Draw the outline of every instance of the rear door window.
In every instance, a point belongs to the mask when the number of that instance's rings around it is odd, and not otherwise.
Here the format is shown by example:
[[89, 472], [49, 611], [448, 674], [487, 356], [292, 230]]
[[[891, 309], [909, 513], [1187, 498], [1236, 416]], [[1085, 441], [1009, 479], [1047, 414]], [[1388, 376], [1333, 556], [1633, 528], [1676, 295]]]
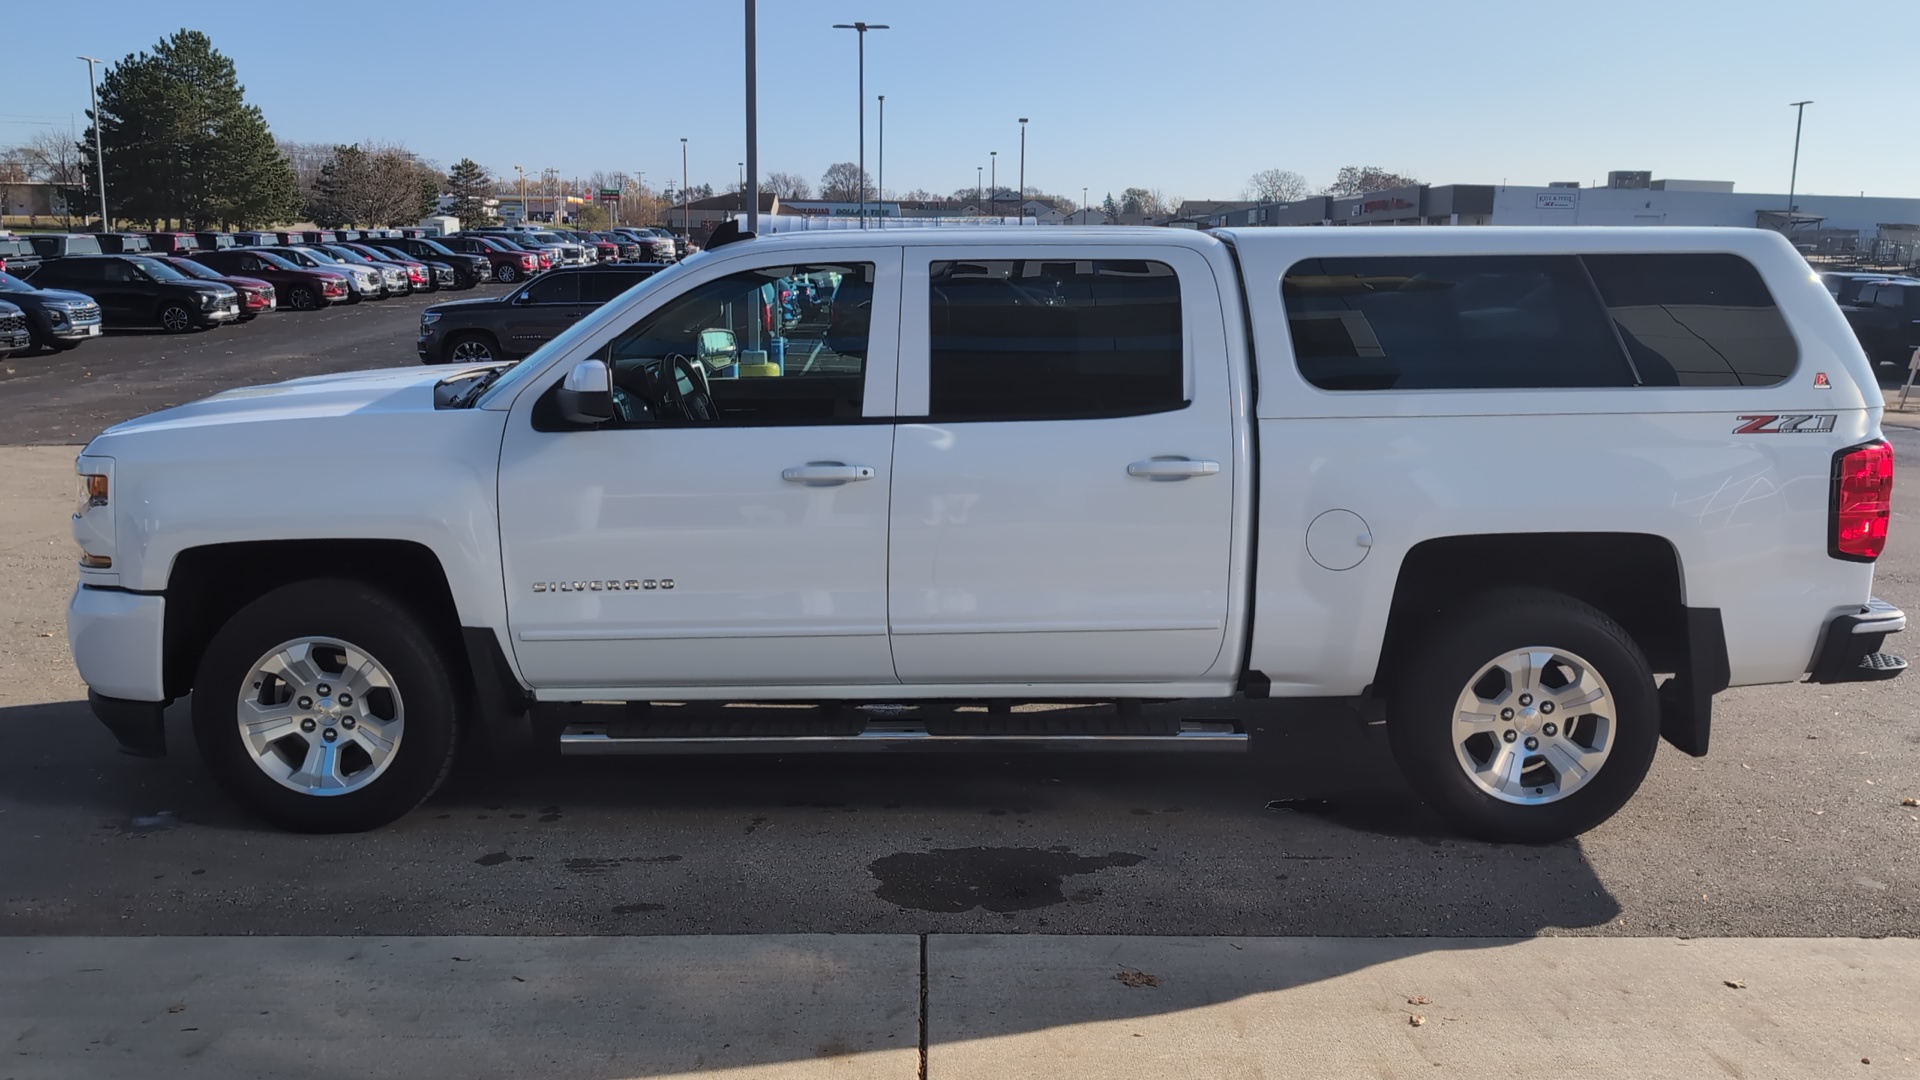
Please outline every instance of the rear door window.
[[598, 304], [612, 300], [643, 280], [647, 275], [635, 272], [611, 271], [583, 275], [581, 298], [584, 302]]
[[522, 302], [533, 304], [556, 304], [577, 303], [580, 298], [580, 274], [557, 274], [538, 279], [525, 290]]
[[1785, 380], [1798, 364], [1797, 347], [1770, 293], [1752, 264], [1737, 255], [1712, 253], [1632, 255], [1588, 255], [1583, 258], [1645, 386], [1773, 386]]

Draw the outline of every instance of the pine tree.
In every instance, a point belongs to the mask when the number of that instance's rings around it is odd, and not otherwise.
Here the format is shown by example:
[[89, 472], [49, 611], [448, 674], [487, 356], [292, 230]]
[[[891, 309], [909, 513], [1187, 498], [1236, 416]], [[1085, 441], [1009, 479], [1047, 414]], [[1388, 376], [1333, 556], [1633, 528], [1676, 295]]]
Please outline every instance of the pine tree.
[[[106, 70], [101, 82], [97, 123], [106, 154], [107, 185], [120, 216], [137, 221], [194, 225], [267, 223], [298, 213], [297, 185], [288, 160], [278, 152], [260, 109], [246, 104], [232, 61], [213, 48], [206, 34], [186, 29], [159, 43], [151, 54], [130, 55]], [[82, 141], [90, 172], [95, 166], [91, 128]]]
[[1118, 224], [1121, 211], [1113, 195], [1109, 192], [1106, 196], [1102, 208], [1106, 224]]
[[485, 206], [485, 201], [494, 186], [494, 181], [484, 168], [469, 158], [463, 158], [450, 169], [447, 178], [447, 191], [452, 200], [447, 212], [460, 220], [463, 226], [485, 222], [492, 216]]

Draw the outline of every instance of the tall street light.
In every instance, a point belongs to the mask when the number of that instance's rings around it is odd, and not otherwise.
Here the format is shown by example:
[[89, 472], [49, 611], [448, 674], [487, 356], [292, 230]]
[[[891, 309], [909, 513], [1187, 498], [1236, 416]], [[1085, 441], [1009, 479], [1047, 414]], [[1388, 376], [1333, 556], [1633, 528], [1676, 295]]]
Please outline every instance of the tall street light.
[[1089, 224], [1089, 217], [1087, 211], [1088, 191], [1088, 187], [1083, 185], [1083, 197], [1081, 206], [1082, 220], [1081, 224]]
[[985, 169], [983, 166], [976, 166], [976, 197], [975, 202], [977, 207], [978, 202], [983, 201], [983, 180]]
[[90, 98], [92, 102], [95, 134], [97, 177], [99, 192], [101, 227], [102, 232], [110, 229], [107, 213], [107, 206], [104, 176], [104, 157], [101, 138], [101, 118], [98, 106], [95, 78], [95, 65], [106, 61], [83, 55], [78, 57], [88, 63], [89, 70]]
[[680, 137], [683, 153], [683, 179], [682, 192], [683, 212], [682, 227], [690, 243], [691, 240], [690, 213], [690, 196], [688, 190], [688, 173], [687, 164], [688, 142], [687, 137]]
[[1028, 118], [1023, 117], [1018, 119], [1021, 126], [1020, 147], [1019, 189], [1017, 203], [1022, 208], [1020, 224], [1024, 225], [1024, 215], [1025, 185], [1024, 179], [1025, 157], [1026, 129]]
[[884, 107], [885, 95], [877, 95], [878, 107], [878, 157], [876, 187], [876, 202], [884, 203], [885, 199], [884, 176]]
[[890, 28], [885, 24], [868, 24], [863, 21], [850, 24], [834, 24], [833, 28], [854, 30], [857, 34], [858, 44], [859, 140], [858, 175], [859, 193], [859, 214], [861, 227], [866, 228], [866, 175], [864, 168], [864, 34], [871, 30], [882, 30]]
[[998, 216], [997, 203], [997, 151], [990, 151], [989, 186], [989, 194], [993, 216]]
[[745, 72], [746, 128], [745, 174], [755, 176], [754, 180], [747, 183], [743, 192], [747, 203], [747, 232], [756, 234], [759, 229], [758, 205], [759, 177], [759, 163], [757, 143], [757, 17], [756, 0], [745, 0]]
[[1793, 159], [1787, 208], [1785, 231], [1790, 233], [1794, 222], [1794, 198], [1797, 187], [1797, 164], [1805, 106], [1814, 102], [1810, 99], [1789, 104], [1797, 110]]
[[514, 167], [518, 175], [518, 184], [521, 208], [520, 219], [523, 224], [527, 218], [527, 206], [524, 175], [524, 168], [516, 163]]

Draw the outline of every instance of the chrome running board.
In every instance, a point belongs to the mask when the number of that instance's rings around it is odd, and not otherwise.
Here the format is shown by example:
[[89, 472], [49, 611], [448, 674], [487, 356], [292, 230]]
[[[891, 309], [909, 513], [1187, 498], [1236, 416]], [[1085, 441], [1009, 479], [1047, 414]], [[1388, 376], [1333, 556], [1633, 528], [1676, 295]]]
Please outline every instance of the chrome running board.
[[560, 738], [560, 753], [571, 756], [673, 754], [944, 751], [1001, 752], [1150, 751], [1154, 752], [1245, 751], [1249, 736], [1231, 722], [1182, 721], [1177, 735], [1135, 735], [1041, 734], [1036, 735], [970, 734], [933, 734], [919, 721], [871, 720], [858, 734], [751, 736], [613, 736], [604, 724], [582, 723], [566, 725]]

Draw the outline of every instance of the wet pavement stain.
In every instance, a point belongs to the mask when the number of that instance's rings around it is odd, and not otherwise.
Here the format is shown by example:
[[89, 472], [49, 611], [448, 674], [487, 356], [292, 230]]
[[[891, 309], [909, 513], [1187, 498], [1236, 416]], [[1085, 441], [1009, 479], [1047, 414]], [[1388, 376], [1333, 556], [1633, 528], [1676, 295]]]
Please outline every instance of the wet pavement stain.
[[629, 904], [618, 905], [610, 909], [612, 914], [621, 915], [654, 912], [665, 910], [665, 904], [638, 902]]
[[486, 854], [474, 860], [476, 864], [483, 866], [494, 866], [508, 862], [510, 858], [509, 854], [503, 851]]
[[663, 864], [681, 861], [682, 856], [674, 854], [649, 857], [638, 857], [632, 856], [612, 858], [596, 858], [592, 857], [567, 859], [564, 864], [565, 869], [573, 873], [585, 875], [595, 875], [615, 869], [624, 864]]
[[[1144, 863], [1145, 856], [1114, 851], [1102, 856], [1080, 856], [1063, 849], [973, 847], [888, 855], [872, 862], [868, 869], [879, 882], [876, 897], [900, 908], [939, 913], [960, 913], [976, 908], [1004, 914], [1068, 903], [1063, 887], [1065, 878]], [[1097, 890], [1081, 889], [1071, 899], [1085, 904], [1099, 895]]]

